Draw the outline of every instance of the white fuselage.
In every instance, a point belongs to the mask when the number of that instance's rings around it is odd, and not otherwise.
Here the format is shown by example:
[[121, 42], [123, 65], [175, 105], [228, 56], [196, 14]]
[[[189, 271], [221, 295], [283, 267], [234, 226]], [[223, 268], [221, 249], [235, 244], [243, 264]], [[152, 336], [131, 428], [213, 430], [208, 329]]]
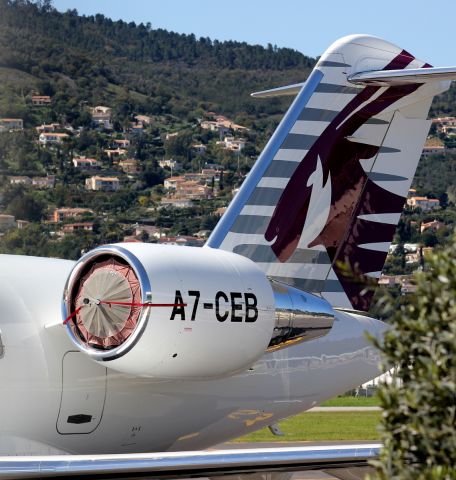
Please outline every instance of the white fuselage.
[[324, 337], [264, 355], [252, 367], [241, 373], [224, 378], [204, 381], [158, 380], [119, 373], [92, 360], [77, 350], [69, 339], [62, 323], [61, 306], [63, 287], [75, 262], [51, 259], [1, 255], [0, 260], [0, 330], [4, 349], [0, 364], [0, 455], [67, 453], [118, 453], [200, 449], [237, 437], [309, 408], [323, 400], [357, 385], [378, 374], [378, 355], [365, 337], [365, 329], [376, 335], [385, 328], [381, 322], [353, 314], [338, 312], [332, 330]]

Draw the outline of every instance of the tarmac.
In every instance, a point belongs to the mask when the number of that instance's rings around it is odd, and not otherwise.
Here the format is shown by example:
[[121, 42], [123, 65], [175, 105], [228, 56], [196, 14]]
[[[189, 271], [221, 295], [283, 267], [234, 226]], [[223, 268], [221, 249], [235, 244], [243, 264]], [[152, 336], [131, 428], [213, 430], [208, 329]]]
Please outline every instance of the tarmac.
[[[365, 478], [367, 473], [372, 473], [372, 470], [368, 468], [359, 468], [349, 469], [339, 469], [328, 472], [323, 470], [303, 471], [294, 472], [289, 480], [357, 480]], [[218, 449], [255, 448], [271, 448], [289, 446], [289, 447], [306, 446], [323, 446], [344, 445], [356, 443], [357, 444], [369, 444], [373, 441], [335, 441], [313, 442], [301, 441], [303, 442], [261, 442], [253, 443], [245, 442], [241, 443], [237, 442], [231, 442], [218, 445], [214, 448]], [[369, 407], [315, 407], [307, 411], [310, 412], [357, 412], [380, 411], [381, 407], [371, 406]]]

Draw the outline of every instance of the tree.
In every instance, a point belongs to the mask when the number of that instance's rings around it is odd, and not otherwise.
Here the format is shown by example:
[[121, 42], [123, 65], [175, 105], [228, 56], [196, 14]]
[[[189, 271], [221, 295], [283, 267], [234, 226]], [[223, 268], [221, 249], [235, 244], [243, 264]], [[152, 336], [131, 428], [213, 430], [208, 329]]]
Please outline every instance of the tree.
[[177, 157], [186, 158], [190, 145], [192, 141], [192, 137], [191, 132], [181, 132], [177, 135], [172, 137], [165, 141], [165, 150], [167, 158], [173, 158]]
[[219, 180], [219, 189], [221, 192], [224, 188], [224, 180], [223, 173], [224, 175], [223, 169], [220, 173]]
[[164, 179], [163, 170], [160, 169], [156, 161], [152, 161], [147, 163], [144, 170], [141, 174], [140, 177], [147, 187], [152, 187], [159, 184], [163, 183]]
[[6, 212], [13, 215], [18, 219], [32, 221], [39, 221], [44, 217], [46, 206], [44, 202], [40, 197], [38, 192], [30, 191], [28, 193], [22, 185], [18, 185], [8, 189], [5, 193], [4, 202], [7, 205]]
[[456, 263], [456, 236], [452, 246], [446, 250], [430, 257], [427, 271], [416, 274], [417, 292], [408, 298], [408, 302], [399, 308], [391, 301], [386, 302], [387, 306], [384, 310], [389, 310], [391, 328], [386, 332], [383, 341], [373, 341], [385, 356], [384, 367], [389, 368], [393, 365], [397, 367], [394, 381], [382, 387], [380, 394], [381, 405], [384, 410], [381, 426], [384, 446], [379, 461], [375, 463], [378, 475], [382, 479], [427, 480], [456, 478]]

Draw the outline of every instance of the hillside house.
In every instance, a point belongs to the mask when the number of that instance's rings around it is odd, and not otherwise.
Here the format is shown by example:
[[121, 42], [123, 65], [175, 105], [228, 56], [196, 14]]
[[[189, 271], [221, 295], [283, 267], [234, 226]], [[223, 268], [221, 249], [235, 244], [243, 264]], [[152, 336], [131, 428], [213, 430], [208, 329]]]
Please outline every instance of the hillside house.
[[432, 155], [440, 154], [444, 154], [446, 150], [446, 148], [444, 144], [439, 138], [435, 137], [429, 137], [426, 141], [423, 148], [422, 153], [422, 158], [426, 158]]
[[143, 242], [135, 237], [135, 236], [130, 235], [126, 235], [125, 237], [124, 235], [122, 242], [125, 243], [145, 243]]
[[249, 131], [249, 129], [248, 128], [237, 124], [222, 115], [217, 115], [215, 118], [216, 122], [220, 125], [222, 125], [235, 131]]
[[219, 180], [221, 171], [211, 168], [203, 168], [201, 172], [201, 177], [204, 179], [212, 179], [213, 176], [217, 182]]
[[147, 233], [150, 239], [151, 238], [155, 238], [157, 239], [162, 237], [166, 235], [166, 232], [170, 229], [159, 227], [152, 225], [137, 224], [135, 227], [135, 236], [139, 236], [143, 234], [143, 233]]
[[17, 221], [16, 219], [16, 227], [20, 230], [27, 226], [30, 222], [26, 220], [22, 220], [18, 219]]
[[446, 150], [446, 149], [445, 145], [435, 145], [433, 146], [424, 146], [422, 151], [422, 155], [425, 159], [426, 158], [432, 155], [441, 154], [445, 154]]
[[87, 231], [92, 232], [93, 230], [93, 222], [78, 222], [74, 223], [70, 223], [63, 225], [62, 230], [64, 234], [69, 233], [73, 233], [77, 231]]
[[49, 106], [51, 103], [51, 97], [46, 95], [33, 95], [31, 98], [33, 107], [34, 106]]
[[410, 253], [406, 253], [405, 258], [406, 265], [407, 264], [416, 264], [420, 262], [421, 256], [419, 252], [417, 251], [418, 252]]
[[178, 246], [202, 246], [205, 242], [196, 237], [180, 235], [180, 236], [161, 237], [158, 241], [159, 244], [173, 245]]
[[131, 159], [120, 160], [119, 162], [119, 166], [122, 170], [124, 172], [128, 174], [139, 174], [141, 170], [140, 164], [139, 160], [129, 158]]
[[101, 166], [99, 162], [95, 159], [93, 158], [81, 157], [77, 157], [72, 160], [73, 164], [74, 167], [81, 170], [96, 170], [100, 168]]
[[191, 148], [196, 154], [203, 155], [204, 155], [207, 149], [207, 146], [203, 144], [193, 144], [192, 146], [191, 144]]
[[193, 172], [187, 172], [180, 176], [180, 178], [182, 178], [186, 181], [192, 180], [193, 181], [200, 181], [201, 179], [201, 173]]
[[7, 230], [16, 226], [15, 219], [16, 218], [12, 215], [4, 214], [0, 214], [0, 230], [2, 231]]
[[147, 126], [151, 125], [153, 121], [152, 117], [145, 115], [137, 115], [134, 117], [137, 123], [140, 123], [144, 125], [142, 126]]
[[170, 177], [164, 180], [164, 188], [167, 189], [176, 189], [178, 184], [184, 182], [185, 180], [186, 179], [182, 176], [172, 176], [174, 177]]
[[112, 130], [113, 126], [112, 127], [111, 119], [112, 109], [108, 107], [102, 106], [97, 106], [91, 109], [92, 122], [95, 127], [101, 128], [107, 130]]
[[440, 208], [440, 201], [437, 199], [431, 199], [426, 197], [418, 196], [413, 196], [407, 199], [407, 205], [414, 209], [420, 209], [424, 212]]
[[69, 135], [65, 133], [60, 133], [53, 132], [49, 133], [41, 133], [39, 136], [39, 143], [43, 145], [43, 146], [52, 145], [58, 145], [63, 144], [64, 140], [68, 139]]
[[422, 223], [420, 227], [420, 232], [422, 233], [427, 230], [434, 231], [434, 232], [440, 229], [445, 226], [445, 224], [435, 219], [434, 220], [430, 222]]
[[221, 137], [230, 133], [230, 131], [229, 127], [227, 127], [215, 121], [211, 121], [207, 120], [206, 121], [202, 121], [200, 124], [201, 128], [215, 132], [218, 132]]
[[51, 220], [57, 223], [66, 220], [70, 218], [75, 218], [93, 214], [93, 210], [86, 208], [77, 208], [63, 207], [61, 208], [57, 208], [53, 211], [52, 215]]
[[219, 207], [212, 213], [215, 215], [219, 217], [222, 217], [226, 211], [227, 209], [227, 207]]
[[210, 115], [215, 116], [215, 120], [205, 120], [200, 122], [201, 128], [219, 132], [220, 135], [226, 135], [230, 133], [230, 131], [241, 132], [248, 132], [249, 130], [248, 128], [237, 124], [222, 115]]
[[441, 130], [445, 135], [450, 136], [455, 136], [456, 134], [456, 126], [442, 126], [442, 128]]
[[111, 160], [115, 160], [122, 156], [123, 156], [127, 154], [127, 150], [119, 148], [115, 148], [117, 149], [105, 149], [104, 152]]
[[43, 124], [39, 126], [35, 127], [37, 133], [48, 133], [55, 132], [62, 129], [62, 125], [59, 123], [53, 123], [49, 124]]
[[160, 206], [163, 207], [186, 208], [192, 206], [193, 203], [191, 199], [187, 198], [171, 197], [162, 197], [162, 198], [160, 202]]
[[212, 163], [206, 162], [204, 166], [204, 169], [222, 170], [224, 169], [223, 165], [219, 164]]
[[165, 138], [165, 140], [169, 140], [173, 138], [175, 138], [179, 136], [179, 132], [173, 132], [171, 133], [166, 133]]
[[0, 118], [0, 132], [7, 132], [18, 131], [23, 130], [23, 120], [18, 118]]
[[242, 139], [238, 139], [232, 136], [226, 136], [223, 141], [219, 141], [215, 143], [221, 146], [226, 150], [232, 151], [232, 152], [236, 153], [240, 153], [245, 146], [246, 142], [246, 140]]
[[182, 164], [179, 162], [175, 160], [171, 159], [165, 159], [158, 161], [158, 163], [161, 168], [169, 168], [176, 171], [182, 169]]
[[130, 140], [125, 138], [121, 139], [115, 139], [113, 142], [114, 146], [118, 148], [128, 148], [130, 145]]
[[130, 126], [130, 133], [134, 135], [139, 135], [143, 133], [144, 131], [144, 127], [143, 123], [139, 122], [132, 122]]
[[41, 189], [47, 189], [54, 188], [55, 186], [55, 176], [53, 175], [48, 175], [50, 176], [42, 177], [33, 177], [32, 180], [32, 186]]
[[86, 190], [101, 191], [115, 191], [119, 190], [120, 186], [120, 180], [116, 177], [109, 177], [93, 176], [86, 179], [85, 184]]
[[390, 287], [394, 286], [396, 284], [396, 280], [395, 276], [382, 275], [379, 277], [378, 284], [379, 286], [383, 286]]
[[419, 244], [415, 243], [404, 243], [403, 248], [406, 253], [413, 253], [417, 252], [419, 248]]
[[9, 183], [12, 184], [19, 184], [28, 185], [32, 186], [36, 188], [54, 188], [55, 184], [55, 175], [49, 175], [45, 177], [33, 177], [33, 178], [26, 176], [12, 176], [8, 177]]
[[164, 185], [165, 189], [175, 189], [184, 182], [192, 181], [200, 184], [201, 185], [206, 185], [211, 183], [213, 177], [217, 182], [220, 177], [220, 172], [212, 169], [203, 169], [202, 173], [190, 172], [186, 172], [183, 174], [170, 177], [164, 180]]
[[196, 199], [203, 199], [211, 197], [211, 189], [204, 185], [202, 185], [195, 181], [192, 180], [179, 183], [176, 187], [176, 195], [183, 198]]
[[439, 117], [432, 119], [432, 124], [436, 125], [438, 131], [444, 131], [445, 128], [451, 128], [451, 127], [455, 128], [456, 126], [456, 117], [448, 116], [450, 117]]
[[8, 179], [10, 184], [19, 184], [30, 185], [32, 184], [32, 180], [30, 177], [26, 176], [9, 176]]
[[204, 229], [206, 230], [200, 230], [194, 234], [194, 236], [201, 240], [206, 239], [208, 238], [211, 232], [211, 230], [210, 230]]

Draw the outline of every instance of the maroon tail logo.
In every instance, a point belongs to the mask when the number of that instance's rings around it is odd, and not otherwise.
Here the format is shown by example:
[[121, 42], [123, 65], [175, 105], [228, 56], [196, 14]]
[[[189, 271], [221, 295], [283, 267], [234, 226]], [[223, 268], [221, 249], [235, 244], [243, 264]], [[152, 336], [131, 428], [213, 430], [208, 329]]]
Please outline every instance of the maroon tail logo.
[[[378, 114], [400, 99], [414, 92], [421, 85], [410, 84], [400, 86], [392, 86], [373, 99], [381, 87], [368, 85], [337, 115], [307, 153], [290, 179], [277, 205], [265, 233], [265, 239], [271, 243], [271, 248], [281, 262], [286, 262], [297, 248], [307, 216], [313, 187], [308, 185], [309, 178], [316, 169], [320, 158], [323, 172], [323, 185], [331, 181], [331, 206], [325, 226], [309, 246], [324, 245], [331, 260], [336, 274], [354, 308], [361, 310], [368, 310], [373, 294], [360, 295], [364, 286], [344, 276], [338, 262], [348, 262], [350, 266], [363, 274], [381, 270], [386, 258], [386, 252], [367, 250], [357, 246], [366, 243], [391, 241], [396, 229], [395, 225], [360, 220], [359, 215], [399, 212], [403, 209], [404, 198], [381, 188], [369, 179], [359, 160], [372, 158], [379, 152], [379, 147], [348, 140], [367, 120]], [[403, 50], [384, 70], [405, 68], [415, 58]]]

